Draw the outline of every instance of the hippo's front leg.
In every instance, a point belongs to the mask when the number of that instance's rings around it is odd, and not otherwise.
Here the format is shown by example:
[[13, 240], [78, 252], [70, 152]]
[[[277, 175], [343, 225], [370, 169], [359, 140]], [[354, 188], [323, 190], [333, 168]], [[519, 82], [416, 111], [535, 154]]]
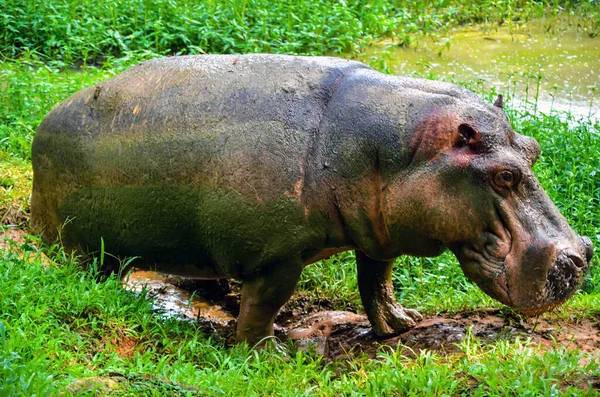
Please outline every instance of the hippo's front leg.
[[243, 278], [240, 310], [236, 332], [236, 341], [241, 342], [245, 341], [251, 344], [257, 343], [266, 337], [273, 336], [273, 321], [279, 310], [288, 300], [294, 291], [304, 265], [300, 263], [279, 263], [268, 267], [257, 275]]
[[415, 310], [403, 308], [396, 300], [393, 293], [392, 276], [392, 270], [394, 261], [378, 261], [370, 258], [360, 251], [356, 251], [356, 256], [358, 275], [358, 282], [361, 299], [372, 328], [376, 335], [383, 337], [393, 335], [407, 330], [415, 326], [417, 322], [422, 320], [422, 315]]

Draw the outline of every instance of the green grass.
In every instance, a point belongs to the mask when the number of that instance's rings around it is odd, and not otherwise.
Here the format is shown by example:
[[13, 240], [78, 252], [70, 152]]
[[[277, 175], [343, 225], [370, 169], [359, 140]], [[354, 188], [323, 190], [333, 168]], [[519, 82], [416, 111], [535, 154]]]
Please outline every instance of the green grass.
[[473, 23], [494, 25], [519, 23], [544, 15], [553, 15], [565, 9], [586, 18], [576, 26], [594, 36], [600, 32], [600, 14], [597, 0], [589, 0], [577, 2], [537, 1], [492, 1], [420, 0], [391, 2], [382, 0], [311, 1], [229, 0], [196, 1], [190, 0], [125, 0], [117, 3], [106, 2], [58, 0], [50, 2], [0, 0], [0, 53], [2, 57], [14, 59], [33, 54], [61, 65], [84, 64], [130, 53], [153, 52], [160, 55], [173, 54], [270, 52], [300, 54], [346, 53], [374, 38], [385, 36], [395, 36], [401, 44], [408, 45], [424, 35], [462, 24]]
[[[110, 395], [195, 395], [199, 396], [238, 395], [368, 395], [448, 395], [465, 394], [486, 396], [503, 395], [581, 395], [600, 379], [599, 358], [560, 348], [543, 353], [525, 340], [508, 341], [502, 339], [484, 345], [468, 334], [460, 345], [458, 354], [446, 356], [425, 351], [414, 358], [408, 358], [399, 351], [381, 350], [376, 361], [361, 355], [346, 361], [326, 362], [314, 353], [297, 351], [289, 345], [285, 353], [268, 348], [258, 353], [241, 344], [227, 347], [193, 323], [157, 317], [147, 299], [124, 290], [115, 277], [99, 283], [93, 270], [83, 273], [74, 261], [55, 248], [49, 255], [58, 265], [46, 267], [31, 245], [0, 251], [0, 396], [56, 395], [72, 386], [75, 380], [92, 377], [121, 380]], [[87, 382], [88, 388], [100, 387], [100, 383], [92, 379]], [[82, 394], [87, 388], [79, 382], [78, 391]], [[25, 257], [17, 253], [17, 248], [25, 248]]]
[[31, 164], [27, 161], [10, 155], [6, 152], [0, 152], [0, 225], [7, 224], [19, 225], [26, 222], [27, 218], [32, 181], [32, 176]]
[[0, 150], [13, 156], [28, 160], [30, 156], [31, 143], [35, 130], [43, 118], [53, 107], [75, 92], [94, 83], [108, 78], [124, 68], [123, 64], [130, 65], [138, 59], [127, 62], [122, 60], [116, 64], [107, 64], [102, 68], [89, 67], [79, 71], [66, 70], [62, 73], [55, 67], [51, 67], [39, 61], [24, 59], [18, 62], [0, 62], [0, 108], [11, 110], [0, 112]]

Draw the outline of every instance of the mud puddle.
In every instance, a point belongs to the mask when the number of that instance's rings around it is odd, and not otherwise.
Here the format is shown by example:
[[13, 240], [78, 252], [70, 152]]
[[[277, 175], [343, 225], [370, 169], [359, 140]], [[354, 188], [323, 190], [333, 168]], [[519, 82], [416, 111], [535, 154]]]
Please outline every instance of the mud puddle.
[[[203, 295], [209, 294], [219, 297], [225, 302], [229, 286], [215, 281], [194, 281], [150, 271], [141, 271], [135, 269], [122, 279], [122, 283], [126, 289], [138, 293], [144, 292], [146, 296], [153, 299], [154, 307], [168, 316], [181, 316], [185, 318], [194, 320], [201, 319], [222, 327], [235, 320], [235, 317], [220, 305], [203, 297]], [[181, 287], [186, 284], [194, 284], [187, 289]], [[195, 292], [190, 292], [191, 288]]]
[[[275, 335], [282, 340], [292, 339], [300, 349], [313, 349], [327, 359], [338, 359], [348, 355], [364, 353], [374, 358], [384, 345], [394, 349], [400, 347], [406, 355], [411, 356], [423, 350], [432, 350], [450, 354], [460, 350], [460, 343], [470, 338], [484, 342], [493, 342], [499, 340], [529, 339], [544, 349], [551, 349], [560, 346], [594, 354], [600, 351], [600, 319], [585, 319], [576, 323], [545, 319], [524, 319], [497, 309], [461, 313], [449, 316], [428, 316], [415, 328], [400, 335], [388, 338], [378, 338], [372, 332], [366, 316], [346, 311], [327, 310], [327, 304], [306, 303], [300, 291], [280, 312], [275, 321]], [[124, 280], [125, 287], [140, 293], [146, 285], [146, 294], [153, 297], [155, 306], [167, 315], [179, 315], [185, 318], [201, 322], [229, 342], [233, 343], [236, 316], [239, 309], [239, 295], [236, 286], [230, 287], [226, 283], [213, 281], [195, 281], [137, 270]]]

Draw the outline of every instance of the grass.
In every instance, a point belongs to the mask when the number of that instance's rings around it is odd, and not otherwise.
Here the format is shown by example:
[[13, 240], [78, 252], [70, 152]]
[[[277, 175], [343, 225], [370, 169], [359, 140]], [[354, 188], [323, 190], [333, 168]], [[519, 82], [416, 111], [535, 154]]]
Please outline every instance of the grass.
[[[486, 344], [468, 334], [454, 355], [423, 352], [411, 359], [401, 351], [380, 350], [376, 361], [362, 355], [343, 361], [328, 362], [313, 352], [301, 352], [289, 345], [284, 353], [270, 349], [255, 351], [245, 346], [229, 346], [196, 324], [158, 316], [147, 299], [125, 291], [115, 277], [99, 283], [94, 267], [85, 272], [58, 247], [47, 247], [44, 252], [57, 264], [50, 267], [31, 242], [0, 249], [0, 396], [77, 394], [94, 396], [94, 388], [111, 395], [439, 395], [595, 395], [600, 382], [599, 357], [560, 347], [546, 351], [525, 340], [497, 340]], [[396, 36], [396, 43], [411, 45], [424, 35], [465, 23], [516, 24], [541, 15], [554, 15], [562, 7], [582, 25], [574, 27], [595, 35], [600, 26], [598, 1], [567, 2], [485, 1], [402, 1], [391, 4], [382, 0], [310, 3], [304, 0], [284, 2], [214, 0], [200, 3], [183, 0], [126, 0], [117, 5], [86, 0], [45, 2], [0, 2], [0, 110], [0, 135], [0, 224], [20, 224], [26, 219], [31, 181], [30, 146], [36, 127], [49, 110], [77, 90], [103, 80], [144, 59], [167, 54], [213, 52], [279, 52], [305, 54], [346, 53], [380, 36]], [[590, 236], [600, 248], [600, 123], [557, 114], [543, 115], [532, 109], [507, 109], [514, 129], [539, 140], [543, 154], [534, 169], [544, 188], [577, 232]], [[404, 305], [430, 314], [449, 313], [500, 306], [464, 277], [454, 257], [447, 253], [435, 259], [400, 258], [394, 274], [397, 296]], [[331, 297], [336, 309], [361, 310], [353, 253], [345, 253], [306, 268], [298, 288], [316, 299]], [[562, 321], [600, 317], [600, 262], [597, 256], [580, 292], [552, 316]], [[496, 92], [482, 92], [479, 82], [466, 85], [492, 102]], [[374, 60], [373, 66], [385, 70], [385, 59]]]
[[462, 24], [477, 23], [493, 25], [520, 23], [544, 15], [553, 15], [567, 8], [571, 13], [586, 17], [576, 27], [596, 36], [600, 30], [600, 13], [595, 0], [573, 2], [541, 1], [491, 1], [421, 0], [390, 2], [383, 0], [356, 0], [315, 2], [306, 0], [285, 1], [257, 0], [215, 0], [199, 2], [191, 0], [126, 0], [118, 3], [106, 2], [60, 0], [49, 2], [0, 0], [0, 53], [3, 58], [16, 59], [31, 54], [63, 66], [87, 64], [130, 53], [144, 53], [150, 51], [158, 55], [177, 54], [270, 52], [294, 54], [346, 53], [378, 37], [395, 36], [402, 45], [409, 45], [421, 36]]
[[[109, 395], [168, 395], [172, 396], [265, 395], [448, 395], [465, 394], [486, 396], [503, 395], [570, 395], [594, 394], [592, 385], [600, 379], [598, 357], [560, 348], [543, 352], [525, 340], [501, 340], [486, 345], [469, 335], [460, 344], [458, 353], [450, 356], [424, 351], [412, 359], [395, 350], [381, 350], [376, 361], [361, 355], [346, 361], [326, 362], [315, 353], [298, 351], [289, 345], [285, 353], [268, 348], [262, 351], [254, 351], [243, 345], [225, 346], [194, 323], [156, 317], [147, 298], [124, 291], [116, 277], [99, 283], [94, 270], [82, 272], [75, 261], [54, 247], [48, 254], [57, 266], [46, 266], [31, 245], [0, 251], [0, 391], [0, 396], [56, 395], [64, 391], [91, 395], [96, 388]], [[116, 384], [111, 392], [105, 385], [110, 381]], [[16, 249], [25, 248], [25, 257]]]
[[80, 71], [65, 70], [62, 74], [58, 68], [49, 66], [38, 60], [25, 58], [17, 62], [0, 62], [0, 108], [12, 110], [0, 113], [0, 150], [11, 156], [26, 160], [30, 159], [31, 142], [37, 126], [52, 107], [59, 103], [78, 90], [110, 77], [128, 65], [135, 63], [138, 59], [122, 60], [115, 64], [107, 64], [100, 68], [88, 67]]
[[0, 225], [5, 224], [12, 224], [17, 225], [25, 223], [27, 219], [32, 180], [32, 176], [31, 164], [27, 161], [16, 157], [10, 156], [5, 152], [0, 152]]

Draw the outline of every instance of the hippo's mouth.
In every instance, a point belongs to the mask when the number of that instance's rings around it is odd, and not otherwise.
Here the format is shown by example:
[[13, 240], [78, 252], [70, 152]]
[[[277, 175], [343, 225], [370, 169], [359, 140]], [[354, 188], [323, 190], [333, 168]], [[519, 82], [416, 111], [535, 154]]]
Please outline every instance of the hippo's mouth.
[[[521, 313], [528, 316], [534, 316], [556, 308], [570, 298], [575, 292], [583, 277], [588, 264], [578, 255], [565, 250], [554, 254], [551, 260], [552, 266], [545, 272], [541, 270], [531, 282], [509, 283], [520, 275], [515, 273], [520, 271], [525, 265], [535, 269], [534, 263], [527, 263], [527, 259], [515, 260], [515, 254], [512, 249], [505, 258], [499, 258], [487, 249], [478, 250], [471, 244], [464, 244], [450, 248], [457, 257], [466, 276], [475, 283], [488, 295], [504, 304], [514, 308]], [[548, 268], [547, 264], [541, 263], [538, 268]]]
[[474, 282], [488, 295], [506, 305], [513, 306], [506, 274], [505, 258], [499, 258], [490, 253], [489, 250], [478, 250], [471, 244], [462, 244], [460, 245], [450, 246], [450, 250], [454, 253], [458, 260], [464, 273], [468, 279]]

